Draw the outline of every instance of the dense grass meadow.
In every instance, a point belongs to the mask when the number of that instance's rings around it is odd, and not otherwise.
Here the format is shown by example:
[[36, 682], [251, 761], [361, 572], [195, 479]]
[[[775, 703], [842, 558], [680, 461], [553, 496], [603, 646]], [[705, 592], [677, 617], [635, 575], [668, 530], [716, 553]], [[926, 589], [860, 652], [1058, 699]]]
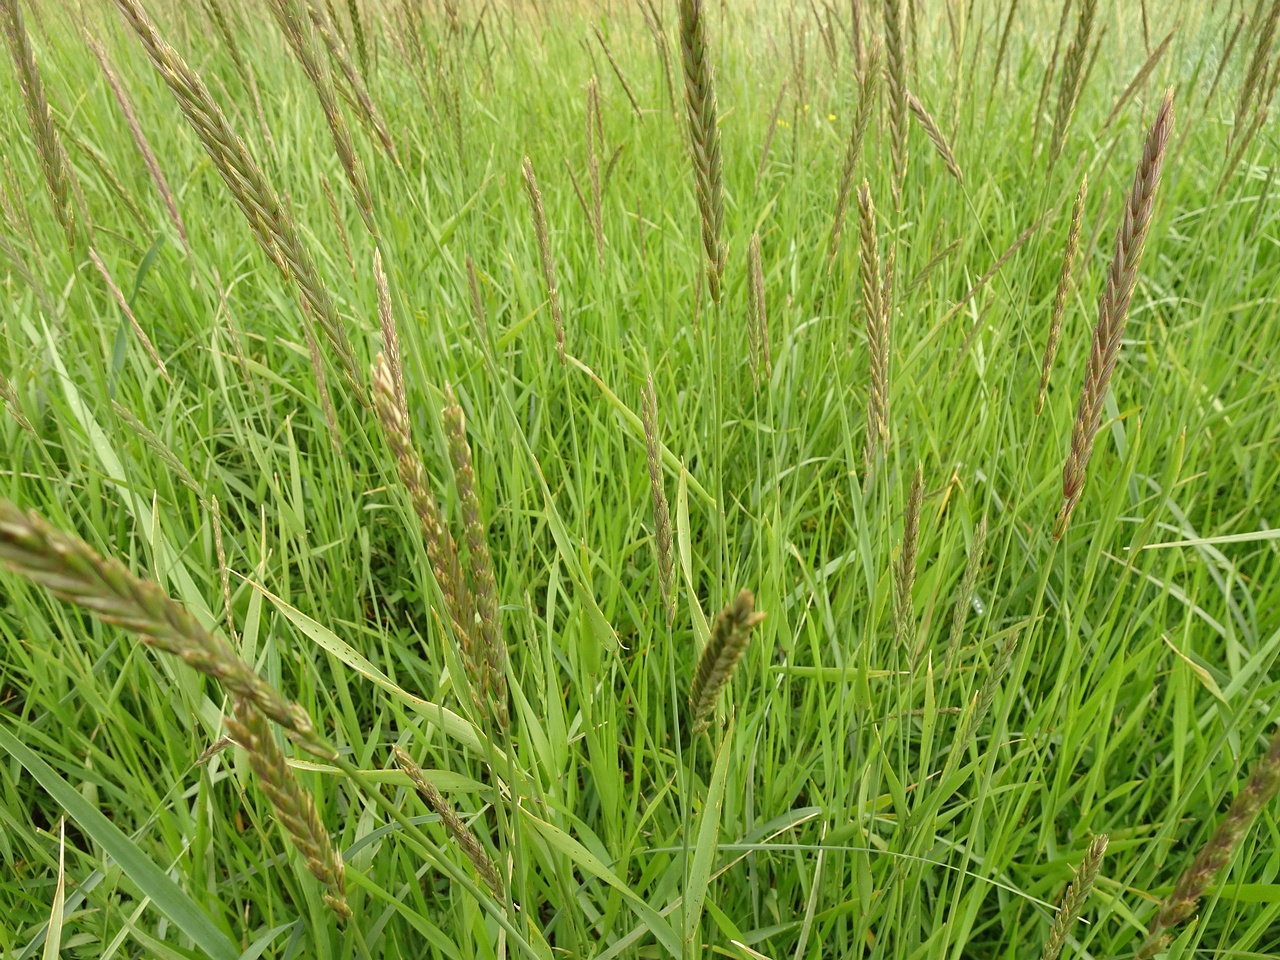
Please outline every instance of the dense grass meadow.
[[1280, 952], [1280, 558], [1280, 125], [1269, 115], [1280, 80], [1280, 0], [599, 0], [0, 0], [5, 49], [0, 78], [0, 958], [26, 958], [631, 958], [1263, 958]]

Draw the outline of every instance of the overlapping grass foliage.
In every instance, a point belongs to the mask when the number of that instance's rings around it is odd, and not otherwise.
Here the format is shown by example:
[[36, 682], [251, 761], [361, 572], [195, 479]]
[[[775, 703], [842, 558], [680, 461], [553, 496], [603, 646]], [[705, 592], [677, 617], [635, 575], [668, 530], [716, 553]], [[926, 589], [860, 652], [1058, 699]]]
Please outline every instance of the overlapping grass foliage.
[[[1280, 750], [1266, 759], [1280, 704], [1280, 276], [1275, 3], [1020, 4], [1015, 0], [813, 3], [203, 0], [1, 0], [9, 56], [0, 75], [3, 223], [0, 227], [0, 497], [85, 540], [86, 548], [0, 510], [0, 730], [0, 957], [669, 957], [1132, 957], [1165, 931], [1177, 950], [1261, 957], [1280, 953], [1280, 817], [1264, 800], [1280, 781]], [[1071, 438], [1115, 240], [1156, 112], [1171, 87], [1175, 120], [1083, 490], [1055, 541]], [[157, 72], [140, 16], [191, 70]], [[154, 639], [152, 644], [51, 596], [22, 573]], [[194, 619], [191, 626], [134, 579], [154, 581]]]

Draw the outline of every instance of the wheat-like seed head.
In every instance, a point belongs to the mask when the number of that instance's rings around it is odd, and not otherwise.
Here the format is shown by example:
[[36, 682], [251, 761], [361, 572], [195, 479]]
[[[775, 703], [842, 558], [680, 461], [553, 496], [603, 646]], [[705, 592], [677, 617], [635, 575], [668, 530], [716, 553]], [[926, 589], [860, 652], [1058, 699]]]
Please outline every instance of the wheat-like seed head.
[[[1246, 122], [1251, 120], [1251, 107], [1259, 89], [1265, 81], [1271, 61], [1273, 43], [1280, 14], [1280, 0], [1273, 0], [1257, 27], [1257, 40], [1238, 96], [1233, 126], [1228, 136], [1227, 149], [1230, 154], [1233, 143], [1240, 134]], [[1264, 107], [1269, 97], [1263, 100]]]
[[441, 415], [463, 520], [476, 616], [476, 629], [481, 649], [477, 660], [481, 670], [479, 679], [481, 690], [493, 703], [495, 721], [501, 730], [509, 726], [506, 670], [507, 652], [503, 638], [496, 582], [486, 532], [481, 518], [470, 446], [466, 438], [465, 415], [450, 386], [445, 384], [446, 405]]
[[281, 825], [305, 860], [308, 869], [327, 889], [322, 899], [341, 920], [349, 920], [353, 915], [345, 895], [345, 870], [343, 860], [334, 848], [328, 834], [319, 818], [311, 795], [301, 788], [275, 738], [267, 717], [250, 701], [237, 696], [232, 717], [226, 718], [226, 725], [233, 738], [246, 752], [250, 765], [257, 776], [260, 788], [270, 801]]
[[8, 500], [0, 497], [0, 564], [50, 591], [59, 598], [84, 609], [101, 620], [137, 634], [143, 642], [177, 658], [219, 682], [230, 693], [253, 703], [256, 708], [289, 731], [294, 739], [315, 755], [332, 759], [333, 751], [318, 736], [311, 719], [300, 706], [287, 700], [264, 680], [221, 639], [204, 628], [195, 618], [166, 595], [156, 583], [135, 577], [119, 561], [102, 557], [82, 540], [57, 530], [34, 512], [24, 513]]
[[1053, 307], [1045, 351], [1042, 359], [1041, 374], [1035, 414], [1040, 415], [1045, 403], [1049, 381], [1060, 338], [1061, 324], [1066, 301], [1072, 285], [1072, 270], [1079, 243], [1084, 203], [1087, 191], [1087, 175], [1082, 180], [1073, 205], [1067, 242]]
[[1049, 158], [1050, 168], [1055, 163], [1062, 150], [1067, 132], [1083, 87], [1085, 60], [1092, 34], [1092, 30], [1098, 0], [1082, 0], [1078, 16], [1076, 33], [1064, 56], [1058, 102], [1056, 109]]
[[711, 62], [702, 0], [679, 0], [679, 28], [685, 87], [685, 100], [703, 245], [707, 263], [708, 292], [713, 303], [719, 304], [721, 299], [721, 281], [726, 264], [727, 249], [722, 239], [724, 205], [721, 160], [721, 146], [713, 68]]
[[1246, 785], [1236, 797], [1211, 837], [1180, 876], [1173, 890], [1161, 904], [1148, 926], [1147, 937], [1137, 953], [1137, 960], [1149, 960], [1163, 950], [1172, 939], [1171, 930], [1192, 915], [1214, 879], [1229, 863], [1234, 850], [1244, 838], [1256, 817], [1280, 789], [1280, 729], [1276, 730], [1270, 741], [1267, 751], [1255, 764]]
[[261, 246], [284, 276], [295, 284], [304, 309], [319, 323], [339, 361], [353, 393], [362, 404], [368, 404], [363, 382], [348, 335], [292, 216], [215, 101], [201, 78], [163, 38], [138, 0], [115, 0], [117, 6], [142, 44], [149, 58], [169, 87], [175, 99], [248, 222]]
[[749, 642], [752, 629], [765, 618], [766, 614], [754, 611], [755, 596], [745, 588], [720, 612], [713, 626], [709, 640], [700, 657], [695, 672], [690, 694], [690, 714], [697, 729], [706, 727], [719, 695], [731, 677]]
[[963, 176], [950, 145], [934, 119], [914, 93], [908, 91], [907, 100], [910, 110], [920, 124], [947, 169], [959, 182], [963, 182]]
[[526, 156], [523, 161], [522, 170], [529, 199], [544, 280], [547, 287], [555, 332], [557, 352], [561, 366], [565, 366], [565, 335], [556, 278], [555, 264], [551, 253], [548, 227], [541, 194], [531, 160]]
[[394, 745], [393, 752], [397, 764], [410, 780], [419, 796], [430, 810], [438, 815], [442, 826], [473, 866], [481, 879], [498, 898], [502, 898], [504, 888], [498, 867], [471, 828], [457, 814], [406, 751]]
[[40, 164], [51, 199], [55, 216], [66, 234], [69, 247], [74, 245], [75, 231], [72, 173], [46, 98], [43, 82], [26, 29], [19, 0], [0, 0], [0, 24], [9, 46]]
[[1108, 270], [1106, 285], [1099, 302], [1099, 313], [1071, 437], [1071, 447], [1063, 467], [1062, 503], [1052, 531], [1055, 541], [1062, 538], [1082, 493], [1095, 438], [1100, 425], [1106, 396], [1119, 354], [1129, 306], [1154, 208], [1155, 193], [1159, 185], [1165, 150], [1173, 122], [1173, 93], [1171, 89], [1166, 95], [1147, 137], [1116, 239], [1115, 252]]
[[877, 96], [880, 71], [881, 47], [879, 41], [874, 41], [861, 68], [860, 86], [858, 106], [852, 124], [837, 194], [832, 226], [829, 234], [827, 268], [830, 274], [838, 252], [849, 200], [853, 190], [853, 178]]
[[129, 128], [137, 149], [178, 233], [183, 246], [190, 254], [190, 248], [185, 224], [178, 210], [175, 200], [148, 140], [145, 135], [123, 84], [116, 73], [104, 48], [92, 34], [85, 32], [85, 38], [96, 58]]
[[1076, 875], [1064, 894], [1056, 917], [1041, 955], [1041, 960], [1056, 960], [1065, 945], [1070, 929], [1079, 917], [1100, 872], [1103, 856], [1110, 840], [1106, 834], [1100, 834], [1090, 843]]
[[975, 528], [964, 572], [953, 609], [943, 676], [950, 676], [958, 650], [969, 608], [972, 602], [978, 577], [982, 569], [987, 531], [987, 520], [984, 514]]
[[892, 165], [892, 193], [896, 210], [900, 211], [908, 161], [908, 96], [906, 75], [908, 54], [903, 36], [903, 19], [902, 0], [884, 0], [884, 39], [886, 54], [889, 108], [888, 119]]

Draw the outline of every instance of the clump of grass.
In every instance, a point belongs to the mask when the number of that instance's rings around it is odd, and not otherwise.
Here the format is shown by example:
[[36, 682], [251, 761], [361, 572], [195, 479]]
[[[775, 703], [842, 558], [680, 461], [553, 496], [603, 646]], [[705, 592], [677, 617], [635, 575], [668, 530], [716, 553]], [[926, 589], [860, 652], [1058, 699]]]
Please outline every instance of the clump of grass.
[[755, 598], [751, 591], [744, 589], [718, 615], [696, 667], [689, 697], [690, 714], [696, 729], [705, 728], [719, 696], [731, 677], [749, 642], [752, 629], [766, 617], [766, 613], [754, 611]]
[[290, 732], [291, 736], [308, 751], [323, 758], [332, 758], [333, 750], [320, 739], [309, 716], [300, 706], [289, 701], [263, 679], [220, 638], [210, 632], [154, 583], [134, 576], [117, 560], [102, 557], [85, 542], [54, 528], [35, 512], [25, 513], [8, 500], [0, 496], [0, 564], [50, 591], [59, 598], [82, 608], [104, 622], [117, 625], [139, 636], [144, 643], [175, 657], [219, 682], [229, 693], [248, 702]]
[[675, 614], [674, 564], [672, 527], [661, 462], [661, 445], [658, 433], [658, 409], [652, 374], [647, 377], [642, 399], [642, 419], [646, 441], [647, 466], [652, 497], [658, 579], [663, 604], [669, 625], [673, 622]]
[[855, 168], [862, 151], [863, 145], [877, 97], [880, 68], [879, 63], [881, 46], [874, 41], [861, 70], [858, 106], [852, 124], [837, 192], [835, 210], [828, 245], [827, 270], [830, 274], [837, 255], [849, 201], [853, 190]]
[[713, 303], [721, 302], [721, 283], [728, 251], [722, 239], [724, 204], [721, 162], [721, 144], [713, 69], [711, 62], [702, 0], [679, 0], [679, 28], [685, 87], [685, 101], [703, 246], [707, 261], [706, 270], [709, 296]]
[[1087, 175], [1082, 180], [1073, 205], [1067, 241], [1053, 306], [1046, 345], [1041, 364], [1041, 375], [1035, 411], [1036, 416], [1040, 415], [1045, 404], [1050, 377], [1060, 338], [1062, 320], [1067, 297], [1071, 291], [1073, 265], [1078, 248], [1085, 200], [1087, 191]]
[[1171, 930], [1192, 915], [1213, 880], [1230, 861], [1232, 854], [1264, 807], [1280, 790], [1280, 730], [1273, 734], [1266, 753], [1255, 764], [1246, 785], [1236, 797], [1211, 837], [1180, 876], [1173, 890], [1161, 904], [1148, 927], [1147, 936], [1136, 956], [1138, 960], [1149, 960], [1167, 947], [1172, 938]]
[[555, 263], [551, 253], [548, 227], [541, 194], [531, 160], [526, 156], [523, 161], [522, 171], [529, 198], [543, 277], [547, 288], [555, 332], [557, 353], [561, 366], [565, 366], [565, 334], [556, 277]]
[[172, 93], [178, 105], [195, 132], [265, 252], [277, 266], [283, 277], [296, 285], [304, 310], [318, 321], [333, 351], [338, 357], [351, 390], [362, 404], [367, 404], [364, 385], [346, 329], [300, 235], [295, 220], [212, 97], [202, 79], [161, 36], [138, 0], [115, 0], [118, 7]]
[[884, 22], [889, 104], [888, 119], [892, 172], [892, 193], [896, 210], [900, 211], [908, 161], [908, 128], [907, 51], [903, 35], [903, 19], [902, 0], [884, 0]]
[[1085, 60], [1090, 42], [1096, 10], [1097, 0], [1082, 0], [1077, 20], [1077, 28], [1073, 39], [1064, 56], [1061, 78], [1049, 154], [1049, 167], [1053, 166], [1060, 154], [1082, 90], [1085, 71]]
[[947, 169], [959, 182], [963, 183], [963, 176], [950, 145], [934, 119], [914, 93], [907, 92], [907, 102], [910, 110], [923, 129]]
[[1099, 313], [1072, 433], [1070, 450], [1064, 463], [1062, 502], [1053, 530], [1054, 540], [1060, 540], [1066, 531], [1083, 489], [1096, 435], [1101, 423], [1105, 399], [1118, 358], [1129, 306], [1154, 208], [1155, 193], [1159, 185], [1166, 145], [1173, 125], [1173, 94], [1171, 89], [1166, 94], [1155, 120], [1148, 133], [1116, 239], [1115, 252], [1108, 270], [1106, 285], [1099, 302]]
[[105, 50], [95, 37], [86, 33], [86, 40], [99, 64], [130, 130], [131, 135], [157, 190], [161, 197], [171, 221], [178, 232], [182, 244], [189, 254], [190, 249], [186, 227], [158, 160], [146, 137], [122, 82], [117, 75]]
[[915, 583], [919, 532], [919, 522], [923, 496], [923, 468], [918, 462], [913, 477], [904, 514], [904, 529], [900, 552], [894, 567], [895, 600], [894, 611], [895, 643], [910, 645], [916, 626], [912, 595]]
[[407, 775], [415, 790], [428, 808], [437, 815], [446, 832], [472, 864], [480, 878], [499, 899], [503, 897], [504, 887], [498, 867], [473, 831], [457, 814], [422, 770], [402, 747], [394, 746], [393, 751], [397, 765]]
[[245, 751], [260, 787], [273, 806], [277, 819], [303, 858], [311, 874], [326, 887], [323, 901], [341, 920], [350, 920], [353, 914], [345, 895], [345, 868], [318, 816], [312, 796], [300, 787], [281, 750], [266, 716], [249, 700], [239, 696], [234, 701], [233, 716], [226, 719], [227, 728], [234, 739]]
[[1102, 862], [1109, 840], [1107, 834], [1097, 835], [1089, 845], [1076, 875], [1065, 892], [1041, 955], [1041, 960], [1056, 960], [1065, 945], [1071, 928], [1079, 917], [1100, 872]]
[[44, 178], [52, 203], [54, 214], [66, 235], [68, 247], [75, 246], [75, 217], [71, 168], [48, 105], [41, 75], [27, 32], [19, 0], [0, 0], [0, 26], [3, 30], [15, 68], [21, 95]]

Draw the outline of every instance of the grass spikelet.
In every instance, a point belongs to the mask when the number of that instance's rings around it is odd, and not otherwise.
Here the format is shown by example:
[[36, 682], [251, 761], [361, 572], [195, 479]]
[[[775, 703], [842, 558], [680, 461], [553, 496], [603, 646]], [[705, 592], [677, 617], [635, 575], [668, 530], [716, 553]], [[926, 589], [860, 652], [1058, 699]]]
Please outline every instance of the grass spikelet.
[[477, 332], [481, 339], [487, 341], [488, 337], [487, 318], [487, 313], [484, 300], [480, 288], [478, 275], [470, 254], [465, 257], [465, 264], [468, 281], [470, 303]]
[[504, 887], [496, 864], [470, 827], [462, 820], [427, 777], [423, 771], [402, 748], [393, 745], [393, 751], [397, 765], [408, 777], [419, 796], [428, 808], [439, 816], [441, 824], [446, 832], [472, 864], [480, 878], [499, 899], [503, 896]]
[[852, 123], [837, 194], [834, 216], [829, 236], [827, 266], [827, 272], [830, 273], [837, 255], [849, 201], [852, 194], [855, 169], [859, 159], [878, 93], [881, 48], [879, 42], [873, 42], [861, 70], [858, 106]]
[[1137, 953], [1137, 960], [1149, 960], [1166, 948], [1172, 938], [1171, 930], [1192, 915], [1213, 880], [1229, 863], [1233, 852], [1246, 835], [1257, 816], [1280, 789], [1280, 729], [1272, 736], [1266, 753], [1255, 763], [1247, 783], [1231, 804], [1211, 837], [1180, 876], [1173, 890], [1161, 904], [1148, 926], [1147, 937]]
[[11, 381], [2, 373], [0, 373], [0, 400], [3, 400], [11, 415], [21, 428], [33, 436], [37, 436], [36, 430], [24, 413], [19, 396]]
[[1061, 326], [1066, 300], [1071, 290], [1073, 265], [1078, 248], [1082, 223], [1083, 209], [1087, 191], [1087, 175], [1082, 180], [1073, 205], [1070, 226], [1051, 317], [1046, 345], [1041, 364], [1041, 375], [1035, 411], [1036, 416], [1040, 415], [1045, 404], [1050, 377], [1060, 338]]
[[1105, 398], [1118, 357], [1129, 305], [1154, 207], [1155, 194], [1159, 184], [1165, 149], [1173, 125], [1173, 94], [1171, 89], [1166, 94], [1155, 121], [1149, 131], [1116, 238], [1115, 252], [1108, 270], [1106, 285], [1100, 299], [1098, 317], [1071, 438], [1071, 447], [1063, 467], [1062, 503], [1052, 531], [1055, 541], [1062, 538], [1082, 493], [1096, 434], [1100, 426]]
[[604, 263], [604, 239], [602, 219], [602, 200], [599, 150], [603, 148], [601, 137], [602, 123], [597, 80], [593, 75], [587, 83], [586, 137], [588, 169], [592, 198], [592, 204], [589, 212], [595, 243], [598, 267], [603, 271]]
[[699, 659], [692, 683], [689, 702], [691, 717], [698, 731], [706, 727], [719, 696], [731, 677], [749, 642], [752, 629], [765, 618], [766, 614], [754, 611], [754, 594], [744, 588], [719, 614], [713, 626], [709, 640]]
[[345, 896], [345, 868], [318, 816], [311, 795], [302, 789], [289, 766], [267, 719], [251, 701], [237, 696], [232, 715], [225, 720], [232, 737], [246, 752], [250, 765], [257, 777], [259, 786], [273, 806], [277, 819], [304, 860], [311, 874], [326, 887], [323, 901], [342, 920], [350, 920], [353, 914]]
[[1053, 79], [1056, 73], [1062, 40], [1066, 30], [1074, 0], [1062, 0], [1062, 6], [1048, 64], [1042, 78], [1033, 125], [1033, 153], [1039, 142], [1041, 121], [1047, 105]]
[[378, 234], [373, 218], [372, 197], [363, 164], [356, 152], [345, 116], [337, 101], [337, 95], [330, 73], [322, 62], [312, 33], [298, 4], [306, 0], [269, 0], [268, 4], [289, 45], [316, 93], [340, 162], [349, 183], [363, 222], [371, 235], [377, 238]]
[[106, 266], [93, 248], [89, 248], [88, 254], [118, 306], [127, 319], [147, 354], [165, 381], [172, 387], [173, 382], [163, 361], [159, 356], [151, 341], [136, 319], [128, 301], [111, 276]]
[[758, 379], [759, 372], [762, 368], [767, 382], [772, 376], [769, 335], [764, 282], [759, 233], [754, 232], [748, 244], [748, 313], [749, 341], [753, 346], [752, 372], [754, 381]]
[[647, 378], [642, 398], [642, 418], [646, 442], [647, 466], [652, 496], [658, 578], [663, 605], [666, 613], [668, 626], [673, 622], [675, 614], [675, 589], [672, 527], [662, 468], [661, 447], [658, 431], [658, 415], [657, 402], [652, 373]]
[[229, 573], [223, 541], [221, 522], [221, 511], [218, 499], [214, 496], [210, 498], [211, 516], [211, 523], [214, 535], [215, 553], [218, 561], [220, 581], [224, 604], [225, 626], [233, 644], [239, 644], [236, 630], [229, 578]]
[[409, 417], [398, 330], [395, 322], [388, 280], [384, 269], [381, 252], [375, 248], [373, 266], [379, 321], [383, 342], [383, 349], [390, 373], [395, 403], [405, 419]]
[[1108, 835], [1100, 834], [1090, 843], [1076, 875], [1065, 892], [1041, 955], [1041, 960], [1056, 960], [1064, 947], [1071, 928], [1080, 915], [1100, 872], [1102, 862], [1109, 840]]
[[364, 385], [348, 335], [307, 248], [303, 244], [295, 221], [212, 97], [202, 79], [161, 36], [138, 0], [116, 0], [116, 5], [138, 37], [154, 66], [168, 85], [178, 105], [195, 132], [262, 247], [286, 279], [294, 282], [305, 310], [315, 317], [341, 364], [344, 375], [359, 402], [368, 405]]
[[481, 519], [471, 449], [466, 437], [465, 415], [450, 386], [445, 384], [446, 405], [441, 416], [462, 517], [476, 620], [476, 631], [481, 647], [477, 661], [481, 669], [481, 687], [486, 700], [493, 705], [493, 717], [500, 730], [509, 727], [506, 667], [507, 656], [503, 638], [496, 582], [485, 528]]
[[753, 189], [757, 188], [766, 168], [769, 154], [778, 123], [780, 111], [789, 82], [785, 78], [781, 84], [770, 117], [766, 130], [760, 159], [757, 169]]
[[963, 183], [963, 176], [961, 170], [956, 161], [952, 150], [935, 120], [928, 112], [915, 94], [907, 92], [907, 101], [911, 112], [926, 134], [947, 169], [959, 182]]
[[356, 269], [348, 232], [328, 177], [322, 173], [320, 177], [322, 187], [330, 213], [338, 232], [342, 249], [353, 279], [356, 279]]
[[551, 253], [548, 227], [541, 194], [531, 160], [526, 156], [523, 161], [522, 170], [531, 208], [543, 276], [547, 287], [555, 332], [557, 353], [561, 366], [565, 366], [565, 334], [556, 278], [555, 264]]
[[119, 561], [102, 557], [81, 539], [59, 531], [34, 512], [25, 513], [8, 500], [0, 497], [0, 564], [50, 591], [56, 597], [82, 608], [99, 619], [138, 635], [143, 642], [175, 657], [219, 682], [229, 693], [251, 702], [257, 709], [283, 727], [307, 750], [320, 757], [332, 757], [332, 749], [320, 740], [309, 717], [301, 707], [284, 699], [222, 640], [205, 629], [155, 583], [135, 577]]
[[96, 38], [86, 32], [86, 40], [97, 60], [110, 87], [150, 176], [178, 233], [184, 249], [190, 254], [190, 249], [186, 228], [166, 179], [153, 150], [143, 131], [123, 85], [116, 73], [105, 50]]
[[1280, 13], [1280, 0], [1273, 0], [1264, 15], [1260, 4], [1258, 13], [1260, 20], [1256, 20], [1257, 40], [1240, 89], [1235, 110], [1233, 126], [1227, 141], [1228, 153], [1251, 119], [1252, 109], [1257, 93], [1266, 81], [1272, 54], [1272, 48]]
[[909, 645], [916, 628], [912, 596], [916, 577], [916, 564], [918, 552], [919, 522], [923, 496], [923, 475], [922, 466], [918, 461], [913, 477], [904, 514], [904, 530], [900, 552], [894, 567], [895, 598], [894, 611], [895, 643]]
[[598, 26], [593, 24], [592, 29], [596, 38], [604, 52], [609, 63], [621, 85], [637, 117], [643, 121], [643, 114], [636, 98], [632, 90], [603, 35]]
[[353, 40], [362, 74], [367, 76], [369, 67], [368, 60], [369, 60], [368, 47], [358, 0], [348, 0], [347, 5]]
[[864, 454], [864, 467], [868, 477], [873, 476], [875, 464], [887, 448], [889, 435], [888, 418], [888, 340], [884, 330], [887, 314], [883, 300], [884, 288], [882, 284], [874, 208], [868, 182], [864, 179], [858, 190], [860, 239], [860, 265], [863, 311], [870, 364], [870, 377], [867, 419], [867, 436]]
[[379, 141], [384, 151], [396, 165], [400, 166], [398, 154], [385, 120], [373, 101], [362, 75], [351, 61], [345, 45], [335, 33], [333, 27], [334, 18], [327, 18], [314, 3], [306, 2], [306, 7], [313, 27], [324, 43], [332, 63], [336, 65], [347, 86], [337, 88], [357, 113], [362, 123]]
[[728, 251], [722, 240], [724, 205], [721, 160], [721, 145], [714, 77], [706, 31], [703, 0], [679, 0], [679, 28], [685, 88], [685, 100], [703, 245], [707, 263], [706, 267], [709, 297], [717, 305], [721, 300], [721, 283]]
[[173, 472], [177, 479], [191, 490], [202, 504], [208, 503], [204, 489], [187, 467], [159, 436], [144, 423], [128, 408], [113, 399], [111, 403], [113, 410], [133, 434], [143, 441], [165, 464]]
[[970, 607], [972, 604], [978, 578], [983, 566], [987, 528], [987, 518], [984, 514], [975, 528], [966, 563], [965, 569], [953, 608], [943, 676], [949, 676], [954, 665]]
[[1063, 65], [1049, 155], [1049, 167], [1053, 166], [1061, 152], [1069, 126], [1075, 111], [1083, 85], [1085, 58], [1088, 52], [1098, 0], [1081, 0], [1075, 35], [1063, 58]]
[[26, 113], [55, 216], [66, 234], [68, 247], [75, 246], [75, 216], [70, 165], [56, 128], [46, 97], [43, 82], [26, 29], [19, 0], [0, 0], [0, 20], [12, 57]]
[[477, 706], [483, 716], [487, 714], [481, 694], [485, 672], [485, 654], [476, 635], [476, 604], [463, 573], [455, 541], [443, 517], [428, 478], [425, 467], [412, 441], [407, 410], [402, 404], [403, 386], [398, 386], [387, 357], [379, 352], [372, 369], [372, 379], [375, 409], [395, 461], [397, 470], [420, 526], [428, 557], [465, 667], [472, 682]]
[[335, 451], [341, 453], [341, 437], [337, 424], [336, 416], [328, 386], [321, 353], [313, 329], [311, 317], [307, 313], [302, 326], [310, 363], [315, 380], [322, 411], [324, 415], [330, 439]]
[[906, 75], [908, 54], [903, 36], [903, 19], [902, 0], [884, 0], [884, 25], [887, 72], [889, 140], [892, 163], [892, 191], [895, 209], [900, 211], [908, 161], [908, 95]]

